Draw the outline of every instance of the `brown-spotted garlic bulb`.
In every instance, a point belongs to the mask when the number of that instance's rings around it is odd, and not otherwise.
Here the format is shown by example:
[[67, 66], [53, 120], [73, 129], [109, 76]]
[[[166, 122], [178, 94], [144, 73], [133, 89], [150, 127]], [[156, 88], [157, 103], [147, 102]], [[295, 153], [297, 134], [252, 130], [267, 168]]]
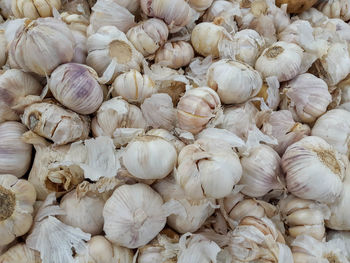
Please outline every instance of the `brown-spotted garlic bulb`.
[[112, 85], [112, 96], [114, 97], [121, 96], [130, 103], [142, 103], [145, 99], [149, 97], [154, 93], [156, 93], [156, 86], [154, 82], [148, 75], [144, 74], [142, 75], [138, 70], [132, 69], [129, 71], [119, 75], [114, 81]]
[[5, 263], [42, 263], [39, 252], [33, 249], [29, 248], [26, 244], [22, 243], [20, 243], [11, 247], [4, 253], [0, 256], [0, 262]]
[[0, 123], [7, 120], [20, 120], [18, 113], [23, 113], [23, 107], [21, 106], [26, 106], [27, 102], [29, 104], [39, 98], [39, 96], [42, 90], [42, 86], [36, 78], [31, 75], [20, 70], [14, 69], [9, 69], [0, 75]]
[[36, 193], [32, 184], [26, 180], [18, 179], [16, 176], [8, 174], [2, 174], [0, 177], [0, 199], [1, 203], [0, 212], [0, 235], [1, 233], [0, 245], [5, 245], [11, 243], [16, 237], [21, 236], [28, 232], [33, 222], [33, 205], [36, 199]]
[[103, 91], [97, 79], [98, 79], [97, 73], [92, 68], [82, 64], [72, 63], [66, 63], [56, 68], [52, 73], [48, 82], [48, 85], [53, 95], [61, 104], [74, 111], [80, 114], [90, 114], [95, 112], [100, 106], [103, 100]]
[[298, 76], [284, 85], [283, 90], [282, 100], [280, 104], [280, 109], [289, 110], [292, 114], [295, 121], [306, 123], [313, 123], [316, 119], [327, 111], [327, 107], [331, 101], [331, 96], [328, 90], [328, 85], [321, 79], [309, 73], [305, 73]]
[[217, 92], [219, 96], [222, 103], [227, 104], [242, 103], [255, 96], [256, 96], [262, 87], [263, 82], [259, 72], [255, 70], [250, 66], [246, 64], [236, 61], [224, 59], [213, 63], [209, 68], [207, 72], [207, 78], [208, 86]]
[[350, 8], [348, 0], [340, 0], [338, 1], [327, 1], [323, 2], [323, 1], [318, 4], [317, 9], [319, 10], [328, 17], [331, 18], [339, 18], [345, 21], [346, 21], [350, 20]]
[[89, 133], [90, 123], [89, 117], [80, 115], [72, 111], [65, 109], [51, 101], [45, 101], [47, 102], [35, 103], [25, 108], [24, 112], [21, 118], [23, 123], [31, 130], [37, 134], [52, 141], [57, 145], [65, 144], [87, 138]]
[[13, 13], [16, 18], [23, 18], [25, 17], [31, 19], [36, 19], [40, 17], [49, 17], [53, 16], [53, 9], [59, 10], [61, 6], [61, 0], [48, 0], [44, 1], [36, 0], [31, 0], [23, 2], [19, 0], [12, 0], [12, 3], [11, 8]]
[[145, 57], [147, 57], [155, 54], [158, 49], [163, 46], [168, 38], [169, 31], [167, 25], [161, 19], [155, 18], [151, 18], [141, 22], [133, 27], [129, 29], [126, 35], [129, 40], [140, 53]]
[[334, 203], [341, 194], [343, 187], [343, 181], [346, 169], [349, 166], [348, 161], [345, 156], [339, 153], [330, 145], [326, 141], [319, 137], [313, 136], [308, 136], [289, 146], [282, 157], [282, 167], [286, 175], [285, 177], [288, 191], [300, 198], [313, 200], [328, 203]]
[[13, 121], [8, 121], [0, 124], [0, 174], [4, 174], [9, 173], [14, 175], [18, 177], [22, 177], [26, 173], [30, 166], [32, 153], [32, 146], [24, 142], [21, 137], [28, 130], [22, 123]]
[[140, 2], [142, 10], [147, 16], [151, 17], [155, 17], [163, 20], [168, 26], [171, 33], [178, 32], [183, 27], [190, 23], [193, 15], [193, 11], [189, 5], [186, 0], [141, 0]]
[[297, 76], [300, 70], [303, 54], [302, 48], [295, 44], [281, 41], [275, 43], [271, 46], [263, 51], [263, 52], [257, 60], [255, 64], [255, 69], [259, 71], [265, 79], [266, 78], [272, 76], [276, 76], [280, 82], [290, 80]]
[[129, 41], [124, 33], [113, 26], [105, 26], [101, 28], [94, 34], [89, 37], [87, 42], [88, 54], [86, 61], [88, 65], [95, 69], [99, 76], [101, 76], [101, 82], [107, 83], [107, 82], [111, 83], [121, 72], [125, 72], [134, 69], [140, 71], [140, 65], [143, 59], [142, 54], [137, 51], [130, 41]]
[[178, 127], [182, 129], [190, 132], [195, 134], [199, 132], [204, 129], [211, 119], [214, 118], [216, 113], [219, 109], [221, 105], [219, 96], [215, 91], [207, 87], [200, 87], [188, 90], [181, 98], [177, 106]]
[[[145, 136], [136, 137], [135, 139], [128, 144], [125, 150], [122, 155], [122, 160], [124, 165], [128, 171], [131, 175], [137, 178], [144, 179], [161, 179], [169, 175], [174, 168], [176, 164], [177, 160], [177, 153], [175, 148], [173, 144], [166, 140], [160, 137], [156, 136], [145, 135]], [[157, 162], [154, 160], [161, 160], [161, 162]]]
[[11, 43], [9, 48], [10, 64], [12, 68], [21, 68], [26, 71], [35, 73], [41, 76], [47, 76], [59, 65], [63, 63], [69, 62], [73, 59], [75, 41], [72, 32], [64, 22], [54, 18], [39, 18], [32, 21], [28, 20], [22, 25], [20, 26], [14, 39]]
[[194, 57], [194, 51], [192, 47], [188, 42], [182, 41], [178, 41], [174, 42], [169, 42], [167, 43], [156, 52], [155, 57], [155, 63], [156, 63], [175, 69], [177, 69], [181, 67], [187, 66]]

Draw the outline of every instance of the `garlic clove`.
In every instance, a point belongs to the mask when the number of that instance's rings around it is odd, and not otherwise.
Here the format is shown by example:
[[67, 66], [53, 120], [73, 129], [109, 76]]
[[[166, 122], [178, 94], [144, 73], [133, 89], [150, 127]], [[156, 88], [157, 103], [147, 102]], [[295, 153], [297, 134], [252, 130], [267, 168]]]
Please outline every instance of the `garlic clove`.
[[155, 57], [155, 63], [156, 63], [167, 66], [168, 67], [176, 69], [182, 67], [187, 66], [194, 57], [194, 51], [191, 45], [191, 44], [188, 43], [184, 41], [178, 41], [176, 42], [168, 42], [156, 52]]
[[0, 256], [0, 261], [4, 263], [42, 263], [39, 252], [30, 248], [26, 245], [23, 243], [19, 243], [9, 248], [6, 252], [1, 255]]
[[53, 16], [54, 10], [53, 12], [54, 9], [59, 10], [61, 6], [61, 0], [50, 0], [46, 1], [34, 0], [25, 1], [17, 0], [13, 0], [12, 2], [11, 9], [13, 13], [16, 18], [21, 18], [25, 17], [33, 20], [38, 18], [39, 17], [48, 17]]
[[350, 9], [346, 0], [339, 0], [341, 1], [329, 2], [324, 2], [320, 3], [317, 5], [317, 9], [330, 18], [340, 18], [345, 21], [348, 21], [350, 18]]

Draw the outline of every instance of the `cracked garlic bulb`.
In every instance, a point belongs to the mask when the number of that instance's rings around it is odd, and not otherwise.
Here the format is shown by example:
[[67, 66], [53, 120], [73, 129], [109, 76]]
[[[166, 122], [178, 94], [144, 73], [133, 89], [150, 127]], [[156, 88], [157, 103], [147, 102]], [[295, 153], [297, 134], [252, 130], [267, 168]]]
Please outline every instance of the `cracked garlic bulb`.
[[42, 263], [39, 252], [30, 248], [25, 244], [23, 243], [19, 243], [9, 248], [6, 252], [1, 255], [0, 256], [0, 262], [5, 263]]
[[18, 179], [16, 176], [8, 174], [0, 174], [0, 200], [1, 204], [0, 211], [0, 235], [1, 233], [0, 246], [5, 245], [10, 243], [15, 240], [16, 237], [21, 236], [27, 233], [32, 225], [33, 219], [32, 212], [33, 214], [33, 205], [36, 199], [36, 193], [32, 184], [26, 180]]
[[16, 18], [28, 18], [33, 20], [38, 18], [41, 17], [49, 17], [53, 16], [53, 11], [54, 9], [59, 10], [61, 6], [61, 0], [48, 0], [44, 1], [36, 0], [31, 0], [23, 2], [19, 0], [13, 0], [12, 2], [11, 9], [13, 13]]
[[339, 197], [343, 189], [343, 181], [349, 162], [344, 155], [339, 153], [330, 145], [320, 137], [312, 136], [308, 136], [289, 146], [282, 157], [282, 167], [286, 175], [287, 190], [299, 198], [314, 200], [331, 204], [335, 202]]
[[173, 42], [167, 42], [163, 47], [159, 48], [155, 55], [155, 63], [166, 66], [170, 68], [177, 69], [188, 65], [194, 57], [194, 51], [190, 43], [183, 41], [177, 41]]

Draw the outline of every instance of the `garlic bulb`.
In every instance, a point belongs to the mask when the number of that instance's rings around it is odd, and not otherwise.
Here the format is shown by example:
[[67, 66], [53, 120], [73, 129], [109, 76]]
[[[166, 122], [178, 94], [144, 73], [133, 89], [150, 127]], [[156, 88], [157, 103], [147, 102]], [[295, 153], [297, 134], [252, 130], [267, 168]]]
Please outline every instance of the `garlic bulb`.
[[212, 4], [214, 0], [189, 0], [189, 3], [191, 7], [198, 11], [203, 11], [210, 7]]
[[262, 80], [260, 74], [251, 67], [249, 65], [241, 63], [237, 61], [223, 59], [213, 63], [209, 68], [207, 74], [208, 86], [217, 92], [220, 98], [222, 103], [229, 104], [238, 103], [242, 103], [253, 97], [257, 95], [262, 86]]
[[[66, 23], [54, 18], [39, 18], [33, 21], [27, 20], [24, 24], [19, 27], [15, 39], [10, 44], [9, 51], [9, 55], [12, 59], [10, 64], [12, 68], [21, 68], [26, 71], [33, 72], [41, 76], [49, 75], [57, 66], [63, 63], [70, 62], [73, 57], [75, 40], [71, 32]], [[60, 38], [60, 42], [56, 40]], [[24, 57], [23, 54], [27, 54]]]
[[97, 80], [98, 77], [96, 72], [91, 68], [83, 64], [71, 63], [67, 63], [58, 67], [53, 71], [49, 80], [48, 85], [54, 97], [62, 104], [68, 108], [80, 114], [90, 114], [95, 112], [101, 104], [103, 100], [103, 91]]
[[74, 263], [84, 263], [89, 262], [108, 263], [113, 262], [132, 263], [133, 258], [133, 254], [131, 250], [117, 245], [109, 242], [104, 236], [96, 235], [91, 238], [87, 243], [88, 253], [84, 254], [78, 254], [75, 258]]
[[155, 56], [155, 62], [168, 67], [176, 69], [182, 67], [187, 66], [194, 57], [194, 52], [192, 46], [188, 43], [184, 41], [178, 41], [176, 42], [169, 42], [159, 49], [158, 50]]
[[184, 143], [175, 136], [168, 131], [169, 130], [161, 129], [150, 129], [146, 134], [148, 135], [157, 136], [169, 141], [169, 142], [173, 143], [173, 144], [177, 151], [178, 154], [185, 145], [185, 143]]
[[197, 133], [204, 129], [211, 119], [214, 118], [219, 109], [221, 105], [219, 96], [215, 91], [207, 87], [200, 87], [198, 88], [190, 89], [182, 96], [177, 106], [177, 110], [178, 126], [182, 129], [188, 131], [192, 133]]
[[128, 9], [118, 4], [118, 0], [98, 0], [91, 9], [92, 9], [92, 13], [90, 17], [90, 25], [88, 26], [87, 33], [89, 36], [97, 32], [101, 27], [106, 26], [115, 26], [119, 30], [125, 33], [129, 30], [128, 29], [135, 25], [134, 19], [134, 15], [130, 13]]
[[216, 142], [209, 139], [201, 139], [192, 144], [188, 145], [183, 148], [179, 154], [178, 159], [178, 166], [175, 175], [176, 181], [184, 190], [189, 197], [193, 199], [201, 199], [205, 197], [222, 198], [230, 194], [234, 186], [241, 179], [242, 173], [242, 168], [238, 156], [231, 148], [228, 144], [217, 144]]
[[4, 0], [0, 2], [0, 12], [3, 17], [7, 19], [8, 18], [11, 16], [13, 16], [13, 13], [11, 8], [12, 0]]
[[1, 236], [0, 245], [5, 245], [11, 243], [16, 237], [21, 236], [28, 232], [32, 224], [33, 220], [32, 214], [33, 212], [33, 205], [36, 199], [36, 195], [35, 190], [32, 184], [25, 180], [19, 179], [16, 176], [8, 174], [2, 174], [0, 177], [0, 194], [1, 198], [0, 221], [0, 230]]
[[298, 76], [284, 85], [283, 88], [283, 93], [282, 100], [280, 106], [281, 109], [289, 110], [292, 114], [295, 121], [310, 123], [314, 122], [317, 118], [326, 112], [328, 106], [331, 101], [331, 96], [328, 90], [328, 86], [323, 80], [318, 78], [311, 74], [307, 73]]
[[20, 119], [17, 113], [23, 113], [22, 107], [31, 102], [39, 98], [42, 88], [38, 80], [29, 74], [17, 69], [9, 69], [4, 72], [0, 77], [0, 123], [7, 120], [18, 120]]
[[187, 25], [192, 19], [193, 11], [189, 5], [186, 0], [141, 0], [140, 2], [142, 10], [147, 16], [154, 17], [161, 19], [167, 24], [171, 33], [177, 32], [183, 27]]
[[106, 234], [106, 238], [112, 242], [128, 248], [135, 248], [143, 246], [153, 239], [164, 227], [166, 223], [166, 217], [172, 213], [176, 213], [176, 209], [180, 208], [178, 202], [172, 201], [164, 204], [160, 195], [145, 184], [135, 184], [133, 185], [123, 185], [116, 189], [110, 198], [107, 200], [103, 210], [104, 224], [104, 231]]
[[91, 194], [91, 195], [88, 194], [80, 197], [75, 189], [63, 196], [60, 203], [60, 207], [64, 210], [65, 214], [58, 216], [58, 219], [62, 222], [68, 225], [79, 228], [85, 232], [95, 235], [100, 234], [103, 230], [103, 219], [102, 212], [104, 204], [104, 200], [99, 196]]
[[317, 9], [330, 18], [340, 18], [345, 21], [348, 21], [350, 18], [350, 11], [349, 4], [348, 0], [340, 0], [338, 1], [334, 1], [320, 2], [317, 7]]
[[253, 100], [252, 100], [254, 105], [259, 109], [266, 109], [267, 106], [270, 109], [275, 110], [277, 109], [280, 103], [280, 84], [277, 78], [278, 77], [272, 76], [274, 77], [268, 77], [263, 84], [262, 87], [259, 92]]
[[276, 3], [277, 6], [281, 6], [283, 4], [287, 4], [287, 12], [296, 14], [301, 13], [307, 10], [313, 6], [315, 3], [316, 5], [317, 0], [296, 0], [298, 1], [292, 0], [277, 0]]
[[90, 16], [90, 8], [89, 4], [87, 0], [63, 0], [62, 2], [62, 6], [61, 10], [63, 11], [65, 11], [61, 13], [61, 18], [63, 13], [67, 13], [67, 12], [74, 15], [82, 16], [86, 18], [89, 18]]
[[7, 57], [7, 51], [6, 46], [7, 48], [7, 42], [5, 36], [5, 31], [1, 29], [0, 30], [0, 66], [2, 67], [6, 63]]
[[349, 134], [350, 136], [350, 114], [348, 111], [341, 109], [335, 109], [327, 112], [322, 116], [318, 118], [313, 127], [311, 132], [313, 136], [317, 136], [322, 138], [335, 148], [339, 153], [349, 156], [350, 152], [349, 151], [350, 139]]
[[117, 3], [121, 6], [125, 7], [127, 9], [132, 13], [136, 15], [137, 14], [140, 12], [140, 5], [139, 0], [116, 0], [116, 4]]
[[24, 142], [21, 137], [27, 130], [25, 126], [21, 123], [13, 121], [9, 121], [0, 124], [0, 174], [4, 174], [9, 173], [14, 175], [18, 177], [22, 177], [26, 173], [30, 166], [31, 162], [32, 150], [32, 146]]
[[41, 17], [48, 17], [53, 16], [53, 9], [59, 10], [61, 6], [61, 0], [47, 0], [49, 1], [32, 0], [26, 1], [24, 4], [22, 1], [18, 0], [13, 0], [12, 3], [11, 8], [13, 13], [16, 18], [21, 18], [25, 17], [33, 20], [38, 18]]
[[326, 141], [319, 137], [313, 136], [308, 136], [289, 146], [282, 157], [282, 167], [286, 175], [286, 180], [288, 191], [300, 198], [313, 200], [328, 203], [333, 203], [341, 194], [343, 186], [342, 182], [345, 175], [345, 170], [348, 165], [348, 161], [344, 156], [340, 154], [330, 145]]
[[54, 101], [46, 101], [39, 103], [35, 103], [25, 108], [24, 112], [21, 118], [23, 123], [31, 130], [41, 136], [53, 141], [57, 145], [67, 144], [68, 143], [87, 138], [89, 134], [90, 122], [89, 117], [76, 114], [76, 113], [58, 106]]
[[269, 191], [274, 190], [279, 190], [283, 189], [283, 185], [280, 178], [282, 175], [282, 171], [280, 165], [281, 160], [278, 154], [270, 147], [266, 145], [260, 145], [249, 150], [249, 155], [241, 157], [241, 163], [243, 170], [241, 179], [239, 184], [244, 186], [241, 192], [246, 195], [253, 197], [261, 197], [268, 193]]
[[166, 177], [174, 168], [176, 164], [177, 158], [177, 153], [175, 148], [172, 143], [171, 143], [166, 140], [156, 136], [145, 135], [145, 136], [136, 137], [135, 139], [128, 144], [122, 156], [123, 163], [129, 173], [138, 178], [145, 179], [160, 179]]
[[7, 263], [42, 263], [39, 252], [30, 248], [26, 245], [24, 243], [20, 243], [13, 246], [7, 250], [4, 254], [0, 255], [0, 262]]
[[112, 96], [116, 97], [117, 96], [122, 96], [126, 100], [131, 103], [142, 103], [145, 99], [149, 97], [156, 92], [156, 86], [152, 79], [146, 74], [142, 75], [138, 70], [132, 69], [129, 71], [119, 75], [114, 81], [112, 85]]
[[164, 45], [168, 37], [169, 31], [167, 25], [161, 20], [156, 18], [152, 18], [141, 22], [135, 26], [129, 29], [126, 35], [129, 40], [140, 53], [145, 57], [155, 54], [155, 53], [160, 47]]
[[95, 69], [98, 74], [102, 76], [101, 81], [105, 83], [112, 82], [119, 73], [133, 69], [140, 70], [140, 64], [143, 58], [142, 54], [137, 51], [127, 38], [123, 32], [112, 26], [105, 26], [100, 28], [97, 32], [89, 37], [87, 42], [88, 54], [86, 61], [88, 65]]
[[172, 199], [177, 200], [185, 208], [186, 212], [185, 216], [181, 215], [170, 215], [167, 219], [167, 224], [175, 230], [180, 233], [194, 232], [198, 230], [204, 223], [207, 218], [214, 213], [215, 209], [215, 198], [205, 198], [197, 200], [194, 200], [186, 195], [183, 189], [177, 184], [173, 178], [161, 180], [152, 186], [161, 196], [166, 203]]
[[260, 57], [256, 60], [255, 69], [259, 71], [263, 76], [265, 78], [272, 76], [276, 76], [280, 82], [289, 80], [294, 78], [299, 73], [303, 56], [303, 51], [298, 45], [281, 41], [277, 42], [268, 48], [264, 50]]

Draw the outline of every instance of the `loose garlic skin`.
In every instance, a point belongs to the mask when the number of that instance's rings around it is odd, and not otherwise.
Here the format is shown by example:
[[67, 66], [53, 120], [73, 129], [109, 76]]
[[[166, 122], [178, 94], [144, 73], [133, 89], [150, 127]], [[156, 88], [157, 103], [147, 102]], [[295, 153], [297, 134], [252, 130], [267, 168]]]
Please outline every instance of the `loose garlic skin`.
[[0, 194], [1, 198], [0, 219], [0, 232], [1, 236], [0, 243], [1, 246], [8, 244], [15, 240], [16, 237], [21, 236], [28, 232], [33, 222], [33, 205], [36, 199], [36, 193], [33, 185], [26, 180], [18, 179], [16, 176], [8, 174], [2, 174], [0, 177]]
[[284, 85], [283, 88], [283, 93], [282, 100], [280, 104], [280, 108], [285, 110], [289, 110], [292, 114], [295, 121], [306, 123], [313, 123], [316, 119], [327, 111], [327, 107], [331, 101], [331, 96], [328, 90], [328, 86], [322, 79], [318, 78], [311, 74], [306, 73], [298, 76]]
[[272, 76], [276, 76], [280, 82], [290, 80], [297, 76], [301, 68], [301, 64], [303, 55], [303, 51], [298, 45], [281, 41], [275, 43], [268, 48], [266, 48], [257, 60], [255, 64], [255, 69], [259, 71], [265, 79], [266, 78]]
[[220, 99], [217, 93], [213, 90], [207, 87], [200, 87], [198, 88], [190, 89], [182, 96], [177, 106], [177, 110], [178, 126], [182, 129], [190, 132], [194, 134], [198, 133], [203, 130], [212, 118], [215, 117], [215, 114], [221, 106]]
[[5, 263], [42, 263], [39, 252], [30, 248], [24, 243], [19, 243], [9, 248], [6, 252], [1, 255], [0, 256], [0, 262]]
[[32, 146], [24, 142], [21, 137], [28, 129], [21, 123], [13, 121], [8, 121], [0, 124], [0, 174], [5, 174], [9, 173], [14, 175], [18, 177], [22, 177], [26, 173], [30, 166], [31, 162], [32, 150]]
[[[27, 20], [24, 24], [20, 26], [14, 39], [11, 43], [9, 48], [10, 64], [11, 68], [21, 68], [25, 71], [32, 72], [44, 77], [49, 74], [59, 65], [63, 63], [69, 62], [73, 59], [75, 41], [71, 31], [65, 23], [55, 18], [39, 18], [33, 21]], [[57, 41], [58, 38], [61, 41]], [[27, 54], [24, 57], [23, 54]]]
[[142, 103], [145, 99], [149, 97], [154, 93], [156, 93], [156, 86], [153, 80], [146, 74], [142, 75], [138, 70], [132, 69], [130, 71], [120, 74], [114, 81], [112, 85], [112, 96], [114, 97], [121, 96], [130, 103]]
[[184, 41], [178, 41], [176, 42], [169, 42], [167, 43], [156, 52], [155, 57], [155, 63], [156, 63], [175, 69], [177, 69], [181, 67], [187, 66], [194, 57], [194, 51], [191, 45], [191, 44], [188, 43]]
[[101, 87], [97, 80], [98, 77], [96, 72], [91, 68], [83, 64], [71, 63], [67, 63], [58, 67], [53, 71], [49, 80], [48, 85], [54, 97], [62, 104], [68, 108], [80, 114], [90, 114], [95, 112], [100, 106], [103, 100], [103, 92]]
[[176, 164], [177, 158], [177, 153], [175, 148], [172, 143], [168, 142], [168, 141], [156, 136], [145, 135], [145, 136], [138, 137], [136, 138], [128, 144], [122, 157], [123, 163], [130, 174], [137, 178], [144, 179], [161, 179], [167, 176], [174, 168]]
[[28, 18], [33, 20], [38, 18], [41, 17], [49, 17], [53, 16], [53, 9], [59, 10], [61, 7], [61, 0], [49, 0], [45, 1], [35, 0], [31, 0], [23, 2], [19, 0], [12, 0], [12, 4], [11, 8], [13, 13], [16, 18]]
[[263, 83], [259, 72], [255, 70], [248, 65], [237, 61], [223, 59], [213, 63], [208, 69], [207, 76], [208, 86], [217, 92], [219, 96], [222, 103], [227, 104], [242, 103], [253, 97], [257, 95], [261, 88]]
[[135, 26], [129, 29], [126, 35], [129, 40], [140, 53], [145, 57], [147, 57], [155, 54], [158, 49], [163, 46], [168, 38], [169, 32], [167, 25], [162, 20], [155, 18], [151, 18], [141, 22]]
[[319, 137], [313, 136], [308, 136], [289, 146], [282, 157], [282, 167], [286, 175], [287, 190], [299, 198], [313, 200], [330, 204], [336, 201], [339, 197], [343, 189], [343, 185], [342, 182], [345, 175], [345, 171], [348, 166], [348, 161], [345, 156], [340, 154], [330, 145], [326, 141]]

